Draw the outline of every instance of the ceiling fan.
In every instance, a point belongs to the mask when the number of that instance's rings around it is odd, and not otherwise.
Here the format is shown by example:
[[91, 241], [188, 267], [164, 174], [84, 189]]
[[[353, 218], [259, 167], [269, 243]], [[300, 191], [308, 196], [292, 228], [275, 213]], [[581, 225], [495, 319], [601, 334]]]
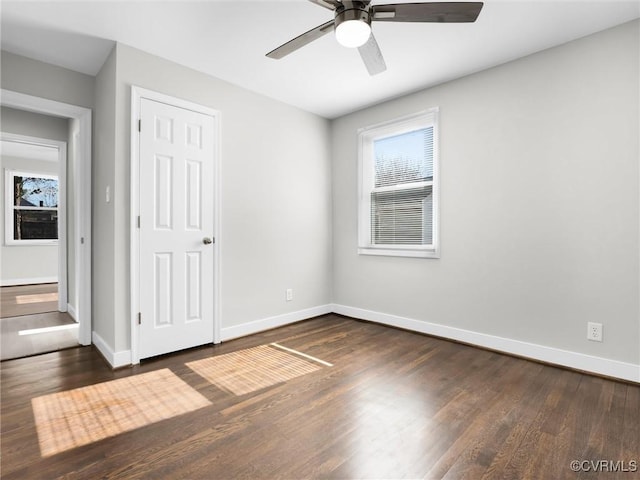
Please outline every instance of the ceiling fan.
[[370, 75], [375, 75], [386, 70], [386, 65], [379, 47], [371, 30], [371, 21], [402, 22], [423, 22], [452, 23], [475, 22], [483, 6], [483, 2], [445, 2], [407, 3], [380, 5], [370, 5], [370, 0], [353, 1], [343, 0], [307, 0], [315, 4], [334, 11], [334, 19], [304, 33], [266, 54], [268, 58], [279, 59], [334, 30], [338, 42], [345, 47], [357, 48]]

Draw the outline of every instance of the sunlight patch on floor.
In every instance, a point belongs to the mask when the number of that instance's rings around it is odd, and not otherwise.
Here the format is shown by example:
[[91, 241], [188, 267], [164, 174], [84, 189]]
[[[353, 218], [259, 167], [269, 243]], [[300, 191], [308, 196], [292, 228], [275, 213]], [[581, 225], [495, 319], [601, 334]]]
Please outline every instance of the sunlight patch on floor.
[[35, 419], [41, 454], [46, 457], [107, 438], [211, 405], [207, 399], [167, 369], [156, 371], [35, 398], [31, 401]]
[[305, 355], [304, 356], [317, 362], [309, 361], [270, 345], [259, 346], [192, 362], [185, 364], [191, 369], [211, 383], [221, 389], [239, 396], [265, 388], [324, 368], [316, 363], [328, 364]]
[[79, 325], [76, 323], [72, 324], [69, 324], [46, 327], [21, 330], [18, 333], [19, 336], [40, 334], [47, 333], [64, 330], [77, 329]]
[[52, 293], [33, 294], [23, 295], [18, 295], [15, 297], [16, 301], [16, 304], [26, 304], [41, 303], [58, 301], [58, 295], [57, 291]]

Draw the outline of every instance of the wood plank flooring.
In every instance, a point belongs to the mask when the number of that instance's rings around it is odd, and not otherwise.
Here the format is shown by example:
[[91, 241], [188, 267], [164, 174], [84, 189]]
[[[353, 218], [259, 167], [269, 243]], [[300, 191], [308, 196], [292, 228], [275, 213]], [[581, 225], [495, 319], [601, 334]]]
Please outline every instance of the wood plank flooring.
[[[425, 336], [333, 315], [329, 315], [218, 345], [199, 348], [143, 362], [140, 366], [112, 371], [91, 346], [1, 363], [1, 421], [2, 479], [211, 479], [334, 478], [511, 479], [640, 478], [639, 472], [575, 473], [570, 468], [571, 460], [627, 462], [618, 468], [632, 468], [631, 460], [640, 462], [640, 387], [573, 372]], [[210, 402], [209, 406], [45, 458], [41, 455], [31, 403], [34, 398], [158, 370], [167, 369]], [[274, 342], [334, 364], [334, 365], [240, 397], [218, 388], [187, 367], [187, 363]]]
[[[5, 318], [0, 318], [0, 361], [41, 354], [78, 346], [78, 325], [66, 312], [50, 312], [46, 313]], [[51, 331], [41, 330], [52, 327], [61, 329]]]
[[[66, 348], [78, 346], [78, 324], [66, 313], [58, 311], [58, 283], [53, 283], [0, 287], [0, 360], [12, 359], [56, 351]], [[60, 330], [43, 332], [34, 331], [51, 327], [64, 327]]]
[[0, 317], [4, 318], [58, 311], [58, 283], [50, 283], [48, 284], [42, 284], [11, 286], [0, 287]]

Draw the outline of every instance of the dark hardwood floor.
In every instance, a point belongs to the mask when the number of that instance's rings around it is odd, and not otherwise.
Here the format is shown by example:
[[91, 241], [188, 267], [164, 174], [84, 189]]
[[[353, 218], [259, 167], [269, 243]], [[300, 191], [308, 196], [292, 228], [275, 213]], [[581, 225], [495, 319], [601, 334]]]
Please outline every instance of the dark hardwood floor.
[[[161, 357], [131, 368], [112, 371], [93, 347], [84, 347], [2, 363], [1, 447], [3, 479], [182, 479], [297, 478], [556, 479], [595, 478], [618, 479], [640, 478], [630, 461], [640, 462], [640, 386], [590, 376], [421, 335], [333, 315], [329, 315], [241, 339]], [[41, 456], [31, 400], [37, 397], [166, 368], [211, 402], [210, 406], [45, 458]], [[303, 352], [334, 365], [246, 395], [236, 396], [214, 386], [185, 365], [190, 362], [272, 342]], [[571, 461], [613, 461], [619, 472], [572, 472]]]

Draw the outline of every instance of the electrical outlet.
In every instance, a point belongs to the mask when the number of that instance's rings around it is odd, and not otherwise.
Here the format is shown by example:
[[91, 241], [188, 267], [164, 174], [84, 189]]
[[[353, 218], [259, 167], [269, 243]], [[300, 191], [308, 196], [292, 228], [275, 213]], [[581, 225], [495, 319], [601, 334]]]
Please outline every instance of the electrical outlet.
[[289, 288], [290, 289], [286, 289], [286, 301], [292, 301], [293, 299], [293, 289]]
[[588, 340], [592, 341], [603, 342], [603, 325], [600, 323], [588, 322], [588, 326], [587, 337]]

